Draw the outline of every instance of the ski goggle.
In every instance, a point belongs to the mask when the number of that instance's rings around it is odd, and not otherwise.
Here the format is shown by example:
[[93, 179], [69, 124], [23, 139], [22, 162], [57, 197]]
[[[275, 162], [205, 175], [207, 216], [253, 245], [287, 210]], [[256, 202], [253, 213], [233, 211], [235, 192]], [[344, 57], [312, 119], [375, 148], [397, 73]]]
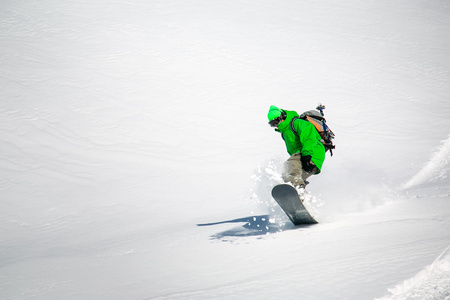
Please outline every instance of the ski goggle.
[[281, 117], [278, 117], [274, 119], [268, 122], [268, 123], [271, 127], [275, 127], [279, 125], [281, 123], [282, 119]]

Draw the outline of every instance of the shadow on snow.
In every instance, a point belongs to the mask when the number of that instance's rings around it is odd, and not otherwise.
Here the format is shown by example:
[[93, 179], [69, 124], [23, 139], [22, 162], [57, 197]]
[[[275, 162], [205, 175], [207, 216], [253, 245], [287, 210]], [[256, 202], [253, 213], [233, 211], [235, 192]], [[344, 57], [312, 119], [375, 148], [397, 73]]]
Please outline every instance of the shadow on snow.
[[257, 236], [269, 234], [287, 230], [293, 230], [301, 226], [295, 226], [291, 223], [279, 222], [275, 222], [271, 219], [270, 215], [260, 215], [258, 216], [252, 216], [230, 220], [210, 223], [201, 224], [197, 224], [197, 226], [211, 226], [229, 223], [245, 223], [243, 226], [237, 227], [215, 234], [210, 237], [213, 239], [221, 239], [227, 237], [240, 237]]

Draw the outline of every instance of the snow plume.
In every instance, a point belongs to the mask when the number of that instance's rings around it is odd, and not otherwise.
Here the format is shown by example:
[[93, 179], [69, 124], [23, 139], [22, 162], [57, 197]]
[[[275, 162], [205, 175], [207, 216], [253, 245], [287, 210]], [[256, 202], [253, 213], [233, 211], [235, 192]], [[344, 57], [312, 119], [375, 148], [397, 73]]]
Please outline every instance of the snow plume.
[[412, 278], [404, 281], [404, 282], [389, 290], [392, 294], [377, 300], [392, 300], [415, 299], [421, 300], [425, 299], [432, 300], [450, 299], [450, 247], [447, 247], [432, 264], [428, 266], [417, 274]]
[[[252, 177], [254, 181], [254, 187], [252, 190], [252, 198], [259, 206], [263, 210], [264, 210], [272, 216], [272, 219], [280, 225], [284, 222], [288, 220], [285, 214], [278, 205], [272, 198], [271, 193], [271, 189], [276, 185], [284, 183], [281, 176], [283, 161], [277, 158], [273, 158], [262, 165], [259, 165], [255, 173]], [[302, 189], [298, 191], [300, 197], [304, 200], [304, 204], [313, 216], [317, 216], [318, 208], [323, 206], [321, 199], [307, 190]]]
[[448, 164], [450, 157], [450, 134], [447, 139], [443, 143], [439, 150], [435, 153], [429, 162], [414, 176], [406, 183], [403, 185], [402, 189], [406, 189], [415, 186], [440, 178], [446, 178], [446, 167]]
[[252, 177], [254, 181], [254, 188], [251, 190], [252, 194], [251, 200], [255, 201], [261, 209], [272, 215], [274, 220], [279, 224], [283, 218], [283, 214], [271, 196], [271, 190], [273, 186], [283, 183], [281, 176], [281, 160], [274, 158], [260, 165], [259, 164], [255, 173]]

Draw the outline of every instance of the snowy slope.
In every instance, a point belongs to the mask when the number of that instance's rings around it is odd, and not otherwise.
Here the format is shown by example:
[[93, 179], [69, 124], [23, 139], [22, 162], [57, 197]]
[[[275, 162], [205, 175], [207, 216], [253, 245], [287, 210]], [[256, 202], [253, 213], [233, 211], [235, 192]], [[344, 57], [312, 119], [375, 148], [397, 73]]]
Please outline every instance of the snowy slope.
[[[253, 1], [177, 1], [32, 0], [0, 2], [0, 80], [2, 88], [0, 103], [0, 299], [287, 299], [450, 299], [450, 187], [448, 178], [450, 151], [450, 36], [450, 2], [434, 0], [394, 1]], [[271, 104], [299, 112], [315, 108], [318, 102], [326, 104], [325, 117], [337, 136], [335, 156], [326, 158], [322, 174], [311, 179], [307, 204], [321, 223], [308, 227], [293, 227], [269, 195], [273, 185], [279, 183], [282, 163], [288, 157], [280, 137], [267, 125], [266, 114]]]

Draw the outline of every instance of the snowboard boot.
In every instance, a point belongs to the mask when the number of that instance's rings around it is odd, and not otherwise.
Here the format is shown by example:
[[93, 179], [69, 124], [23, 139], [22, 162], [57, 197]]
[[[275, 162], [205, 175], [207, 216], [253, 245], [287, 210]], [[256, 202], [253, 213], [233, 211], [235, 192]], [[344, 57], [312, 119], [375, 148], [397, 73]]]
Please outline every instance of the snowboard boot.
[[292, 180], [292, 182], [293, 186], [298, 189], [305, 189], [306, 185], [305, 181], [302, 181], [304, 180], [298, 177], [297, 177]]

